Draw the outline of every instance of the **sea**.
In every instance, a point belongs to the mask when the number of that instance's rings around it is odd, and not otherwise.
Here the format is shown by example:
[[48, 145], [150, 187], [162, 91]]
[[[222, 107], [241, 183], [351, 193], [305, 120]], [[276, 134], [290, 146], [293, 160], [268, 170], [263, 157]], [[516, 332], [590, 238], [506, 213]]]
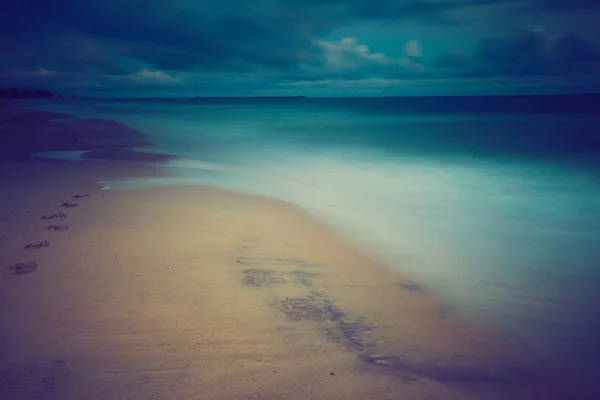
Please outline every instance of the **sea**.
[[[146, 150], [180, 157], [162, 166], [170, 176], [105, 183], [112, 190], [155, 186], [207, 184], [282, 200], [295, 204], [336, 229], [341, 237], [367, 254], [416, 281], [440, 299], [446, 310], [480, 327], [499, 330], [532, 345], [549, 363], [597, 383], [600, 379], [600, 95], [561, 95], [549, 96], [423, 97], [385, 98], [242, 98], [65, 100], [50, 102], [28, 102], [36, 108], [75, 114], [78, 118], [98, 117], [116, 120], [150, 135], [156, 145]], [[82, 152], [58, 152], [44, 155], [76, 160]]]

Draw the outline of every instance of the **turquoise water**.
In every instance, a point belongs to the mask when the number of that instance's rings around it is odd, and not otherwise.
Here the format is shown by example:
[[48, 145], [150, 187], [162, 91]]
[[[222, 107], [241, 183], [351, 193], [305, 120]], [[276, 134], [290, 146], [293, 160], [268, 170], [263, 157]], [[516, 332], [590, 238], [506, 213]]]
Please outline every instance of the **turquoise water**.
[[[157, 145], [151, 150], [181, 156], [167, 167], [174, 177], [109, 183], [112, 189], [169, 184], [211, 184], [293, 202], [339, 230], [345, 238], [367, 253], [423, 284], [455, 312], [484, 327], [499, 329], [534, 344], [548, 360], [591, 378], [598, 378], [600, 349], [600, 183], [600, 114], [588, 98], [544, 98], [524, 99], [399, 99], [199, 100], [148, 100], [63, 102], [37, 106], [84, 116], [115, 119], [151, 135]], [[77, 158], [77, 152], [61, 155]]]

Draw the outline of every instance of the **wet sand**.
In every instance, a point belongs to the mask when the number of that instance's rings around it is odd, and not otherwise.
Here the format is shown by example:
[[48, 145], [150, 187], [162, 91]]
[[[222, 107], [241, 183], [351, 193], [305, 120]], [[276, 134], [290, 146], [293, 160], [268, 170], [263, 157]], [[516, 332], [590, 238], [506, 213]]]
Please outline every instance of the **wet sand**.
[[123, 191], [101, 191], [97, 182], [160, 173], [151, 167], [133, 163], [74, 163], [26, 158], [0, 162], [0, 269], [0, 326], [1, 332], [0, 397], [10, 399], [416, 399], [465, 399], [574, 398], [577, 387], [539, 368], [527, 347], [492, 332], [481, 332], [445, 312], [439, 303], [417, 284], [344, 244], [330, 228], [312, 219], [291, 204], [208, 187], [176, 187]]

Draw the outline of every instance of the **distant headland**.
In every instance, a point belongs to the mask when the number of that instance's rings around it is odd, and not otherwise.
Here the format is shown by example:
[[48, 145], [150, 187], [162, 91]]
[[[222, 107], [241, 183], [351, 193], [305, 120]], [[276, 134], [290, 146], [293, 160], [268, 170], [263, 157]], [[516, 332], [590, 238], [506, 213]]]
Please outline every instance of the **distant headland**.
[[62, 95], [53, 93], [45, 90], [34, 90], [11, 88], [6, 89], [0, 89], [0, 98], [44, 98], [49, 99], [58, 98], [62, 98]]
[[303, 99], [308, 98], [304, 95], [292, 96], [202, 96], [196, 95], [195, 99], [253, 99]]

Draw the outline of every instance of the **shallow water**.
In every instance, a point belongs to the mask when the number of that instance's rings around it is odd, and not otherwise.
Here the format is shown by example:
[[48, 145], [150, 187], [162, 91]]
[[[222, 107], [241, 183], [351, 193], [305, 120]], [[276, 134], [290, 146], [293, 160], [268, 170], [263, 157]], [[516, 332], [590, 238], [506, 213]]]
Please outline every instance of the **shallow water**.
[[[353, 99], [247, 100], [169, 100], [88, 101], [39, 104], [35, 106], [85, 116], [113, 118], [151, 135], [157, 144], [152, 150], [182, 157], [168, 166], [174, 177], [110, 183], [112, 189], [153, 185], [207, 183], [293, 202], [340, 230], [347, 238], [369, 254], [408, 275], [439, 296], [449, 308], [482, 326], [499, 329], [533, 343], [546, 357], [579, 374], [600, 378], [600, 322], [598, 318], [600, 271], [600, 115], [589, 98], [544, 98], [506, 99]], [[56, 156], [78, 158], [76, 152]]]

